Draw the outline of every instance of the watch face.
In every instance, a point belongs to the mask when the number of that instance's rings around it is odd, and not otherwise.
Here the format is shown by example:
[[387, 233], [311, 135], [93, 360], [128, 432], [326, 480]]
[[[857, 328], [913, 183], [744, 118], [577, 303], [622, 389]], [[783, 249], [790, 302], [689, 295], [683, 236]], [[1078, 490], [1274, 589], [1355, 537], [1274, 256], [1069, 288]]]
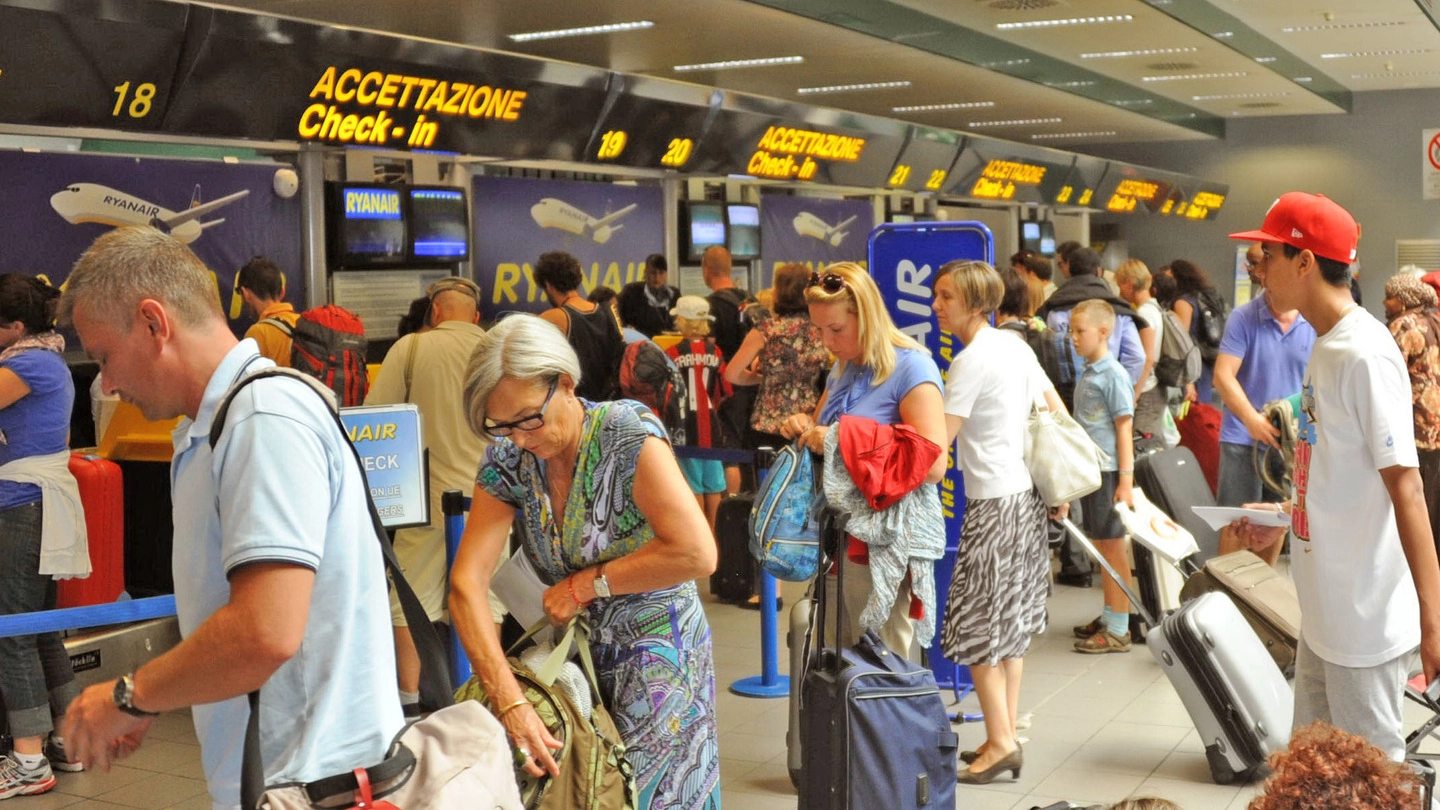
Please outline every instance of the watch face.
[[113, 701], [118, 706], [124, 706], [128, 704], [128, 691], [124, 678], [116, 679], [113, 695]]
[[611, 595], [607, 579], [602, 576], [595, 579], [593, 587], [597, 596], [603, 598], [609, 598]]

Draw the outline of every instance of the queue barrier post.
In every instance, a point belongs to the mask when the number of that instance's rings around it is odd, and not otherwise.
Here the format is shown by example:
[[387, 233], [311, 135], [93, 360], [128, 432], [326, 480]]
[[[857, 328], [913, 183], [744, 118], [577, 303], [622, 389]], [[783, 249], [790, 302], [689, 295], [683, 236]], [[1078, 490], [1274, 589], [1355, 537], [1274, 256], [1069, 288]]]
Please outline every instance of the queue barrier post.
[[[789, 679], [780, 675], [778, 664], [778, 613], [776, 580], [766, 571], [758, 569], [760, 588], [761, 647], [762, 671], [760, 675], [740, 679], [731, 684], [730, 689], [733, 693], [746, 697], [765, 698], [789, 697], [790, 688]], [[775, 451], [771, 448], [760, 448], [754, 455], [758, 483], [773, 462]]]

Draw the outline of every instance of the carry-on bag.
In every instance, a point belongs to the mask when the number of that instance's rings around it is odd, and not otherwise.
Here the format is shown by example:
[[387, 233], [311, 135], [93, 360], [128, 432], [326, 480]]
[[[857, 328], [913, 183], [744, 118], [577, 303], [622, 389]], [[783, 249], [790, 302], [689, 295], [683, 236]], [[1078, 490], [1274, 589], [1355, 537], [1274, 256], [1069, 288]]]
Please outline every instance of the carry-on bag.
[[810, 660], [814, 645], [813, 626], [815, 600], [808, 594], [792, 606], [789, 616], [789, 627], [786, 638], [790, 654], [789, 703], [789, 716], [786, 735], [787, 755], [787, 767], [792, 785], [799, 790], [803, 764], [801, 741], [801, 698], [805, 672]]
[[1226, 785], [1254, 779], [1263, 768], [1269, 755], [1288, 746], [1293, 718], [1293, 692], [1263, 644], [1227, 595], [1213, 591], [1185, 604], [1158, 623], [1080, 529], [1067, 519], [1063, 523], [1074, 538], [1125, 592], [1151, 628], [1146, 635], [1147, 646], [1180, 697], [1204, 745], [1213, 781]]
[[751, 553], [749, 521], [755, 496], [750, 492], [722, 499], [718, 509], [716, 524], [716, 538], [718, 546], [718, 558], [716, 568], [710, 577], [710, 592], [720, 600], [735, 603], [744, 602], [756, 593], [758, 564]]
[[1181, 446], [1191, 449], [1198, 462], [1213, 498], [1217, 492], [1220, 449], [1221, 414], [1217, 408], [1197, 402], [1190, 402], [1176, 423], [1181, 437]]
[[57, 582], [57, 608], [64, 608], [104, 604], [116, 601], [125, 589], [124, 496], [121, 467], [114, 462], [95, 455], [72, 453], [68, 466], [79, 487], [81, 502], [85, 512], [86, 539], [92, 569], [89, 577], [65, 579]]
[[1208, 560], [1202, 570], [1189, 577], [1181, 594], [1182, 600], [1187, 601], [1207, 592], [1220, 591], [1229, 595], [1258, 636], [1276, 665], [1288, 676], [1293, 675], [1300, 623], [1300, 607], [1294, 583], [1251, 551], [1242, 550]]
[[1150, 501], [1142, 488], [1137, 486], [1133, 491], [1133, 508], [1119, 502], [1114, 506], [1133, 542], [1132, 549], [1137, 590], [1148, 612], [1158, 620], [1179, 607], [1182, 601], [1181, 594], [1187, 576], [1197, 570], [1198, 548], [1193, 535]]
[[[873, 631], [867, 630], [855, 647], [818, 649], [804, 677], [801, 696], [802, 764], [799, 789], [799, 810], [863, 810], [899, 806], [921, 810], [954, 809], [958, 736], [952, 729], [932, 672], [889, 650]], [[829, 551], [839, 549], [844, 541], [844, 516], [827, 505], [820, 516], [822, 542]], [[816, 626], [824, 627], [828, 600], [823, 572], [817, 579]], [[837, 578], [837, 604], [843, 604], [843, 575]]]

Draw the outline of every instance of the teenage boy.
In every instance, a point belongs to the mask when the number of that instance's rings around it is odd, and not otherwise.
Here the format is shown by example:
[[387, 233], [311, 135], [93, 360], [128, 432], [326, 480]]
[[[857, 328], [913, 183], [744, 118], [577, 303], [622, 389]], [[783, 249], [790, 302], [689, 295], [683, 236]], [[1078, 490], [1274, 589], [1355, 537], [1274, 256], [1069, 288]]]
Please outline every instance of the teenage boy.
[[[1294, 728], [1321, 719], [1367, 739], [1398, 762], [1405, 756], [1402, 709], [1407, 668], [1417, 644], [1426, 681], [1431, 682], [1440, 674], [1440, 576], [1414, 443], [1411, 389], [1406, 364], [1387, 328], [1351, 299], [1349, 264], [1355, 260], [1359, 229], [1351, 214], [1324, 196], [1293, 192], [1281, 196], [1271, 207], [1260, 230], [1234, 234], [1230, 238], [1260, 242], [1266, 294], [1279, 311], [1298, 310], [1318, 334], [1304, 374], [1292, 503], [1248, 506], [1289, 511], [1294, 535], [1291, 569], [1303, 617], [1296, 662]], [[1241, 538], [1260, 548], [1279, 541], [1286, 529], [1257, 527], [1245, 522], [1234, 525]]]
[[[1104, 300], [1090, 299], [1077, 304], [1071, 312], [1069, 330], [1077, 354], [1086, 364], [1076, 384], [1074, 396], [1074, 416], [1101, 451], [1102, 487], [1081, 499], [1083, 529], [1117, 572], [1128, 572], [1129, 566], [1124, 530], [1113, 503], [1132, 504], [1134, 394], [1130, 376], [1115, 358], [1109, 354], [1108, 341], [1117, 321], [1114, 309]], [[1101, 616], [1088, 624], [1075, 627], [1075, 651], [1091, 654], [1130, 652], [1131, 646], [1129, 631], [1130, 602], [1118, 583], [1105, 576], [1102, 580], [1104, 607]]]

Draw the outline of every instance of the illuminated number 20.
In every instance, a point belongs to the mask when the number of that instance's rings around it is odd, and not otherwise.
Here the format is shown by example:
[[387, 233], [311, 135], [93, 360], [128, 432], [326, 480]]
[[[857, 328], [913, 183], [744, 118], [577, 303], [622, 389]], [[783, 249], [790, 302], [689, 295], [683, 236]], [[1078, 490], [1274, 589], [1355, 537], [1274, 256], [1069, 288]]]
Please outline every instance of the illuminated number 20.
[[660, 161], [663, 165], [675, 167], [683, 166], [688, 161], [693, 148], [693, 140], [686, 138], [677, 138], [670, 141], [665, 152]]
[[[154, 97], [157, 91], [156, 84], [146, 82], [138, 85], [128, 108], [128, 115], [132, 118], [144, 118], [151, 111]], [[120, 116], [130, 89], [130, 81], [112, 88], [117, 97], [112, 113], [112, 118]]]
[[618, 157], [623, 151], [627, 142], [627, 134], [622, 130], [613, 130], [605, 132], [602, 136], [601, 144], [597, 152], [597, 159], [612, 159]]

